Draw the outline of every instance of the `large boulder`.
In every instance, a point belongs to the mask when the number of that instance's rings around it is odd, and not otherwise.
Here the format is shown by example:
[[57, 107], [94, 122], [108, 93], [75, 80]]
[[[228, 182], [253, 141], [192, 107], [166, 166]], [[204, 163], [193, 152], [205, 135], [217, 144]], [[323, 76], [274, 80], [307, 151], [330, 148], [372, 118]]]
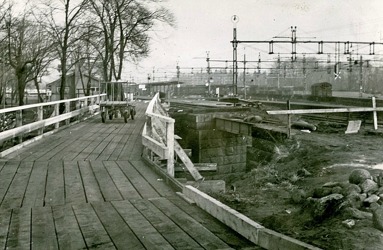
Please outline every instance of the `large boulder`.
[[311, 214], [315, 220], [323, 220], [330, 217], [335, 214], [341, 209], [343, 201], [344, 201], [344, 196], [340, 194], [331, 194], [329, 195], [318, 199], [316, 198], [311, 198], [313, 197], [308, 198], [308, 204], [307, 208], [310, 209]]
[[373, 214], [368, 212], [362, 211], [352, 207], [347, 207], [349, 208], [345, 208], [345, 214], [352, 217], [352, 218], [357, 219], [372, 219]]
[[363, 193], [372, 193], [378, 191], [378, 184], [372, 180], [370, 179], [366, 179], [365, 181], [360, 184], [360, 188], [361, 187]]
[[363, 202], [367, 197], [367, 195], [365, 194], [361, 194], [355, 191], [353, 191], [347, 195], [346, 201], [348, 205], [349, 206], [354, 208], [358, 208], [362, 207], [363, 203]]
[[349, 177], [349, 181], [350, 183], [358, 185], [362, 183], [367, 179], [372, 179], [372, 177], [369, 171], [364, 169], [354, 169], [351, 173]]
[[343, 192], [342, 194], [346, 196], [347, 196], [352, 193], [361, 193], [362, 190], [361, 189], [358, 185], [354, 184], [347, 184], [349, 185], [345, 185], [347, 186], [343, 188]]
[[373, 211], [373, 216], [372, 218], [374, 227], [382, 231], [383, 231], [383, 207], [381, 206], [379, 207]]
[[380, 197], [374, 194], [371, 195], [367, 198], [364, 200], [364, 203], [369, 205], [373, 203], [376, 203], [380, 198]]

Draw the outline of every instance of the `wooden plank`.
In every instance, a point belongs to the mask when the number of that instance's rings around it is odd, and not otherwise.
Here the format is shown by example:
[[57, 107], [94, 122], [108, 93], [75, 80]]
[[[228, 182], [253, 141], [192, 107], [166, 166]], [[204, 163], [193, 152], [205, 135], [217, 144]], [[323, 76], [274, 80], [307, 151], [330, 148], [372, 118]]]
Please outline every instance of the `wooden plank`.
[[[213, 171], [217, 171], [217, 163], [194, 163], [194, 167], [200, 172], [206, 171], [210, 172]], [[184, 172], [185, 170], [183, 165], [179, 165], [181, 166], [177, 166], [175, 169], [176, 172]]]
[[124, 144], [124, 145], [118, 157], [118, 160], [126, 160], [136, 158], [140, 159], [142, 152], [142, 147], [143, 149], [142, 142], [142, 136], [141, 132], [143, 128], [144, 124], [144, 123], [143, 119], [135, 119], [137, 120], [135, 124], [134, 125], [133, 130], [129, 139], [129, 142]]
[[72, 160], [76, 157], [77, 157], [80, 152], [90, 144], [92, 140], [91, 139], [97, 132], [97, 131], [102, 128], [97, 125], [89, 126], [91, 124], [87, 122], [86, 125], [86, 129], [84, 126], [81, 130], [77, 130], [77, 126], [73, 129], [69, 135], [71, 143], [63, 148], [60, 152], [52, 157], [52, 160]]
[[30, 177], [26, 191], [24, 197], [22, 205], [26, 207], [43, 206], [44, 204], [44, 199], [46, 182], [48, 170], [48, 162], [41, 162], [35, 161], [37, 162], [34, 162]]
[[135, 234], [140, 240], [143, 245], [148, 249], [162, 249], [167, 250], [174, 249], [169, 243], [153, 226], [129, 201], [113, 201], [112, 204], [115, 209], [119, 212], [119, 214], [129, 226]]
[[51, 207], [36, 207], [32, 209], [32, 230], [31, 228], [32, 248], [35, 249], [58, 249], [58, 242], [56, 237], [55, 228]]
[[71, 205], [65, 205], [63, 206], [56, 206], [52, 208], [54, 221], [56, 228], [58, 243], [60, 249], [65, 249], [69, 250], [74, 249], [86, 249], [86, 245], [80, 229], [73, 211]]
[[118, 161], [117, 163], [122, 171], [124, 172], [125, 176], [127, 176], [129, 180], [140, 194], [143, 198], [159, 197], [159, 193], [155, 190], [153, 188], [137, 170], [132, 166], [130, 162], [126, 161]]
[[156, 198], [154, 199], [150, 199], [151, 202], [167, 216], [173, 220], [176, 224], [186, 232], [203, 247], [206, 249], [219, 249], [230, 248], [227, 244], [216, 236], [205, 227], [197, 222], [196, 220], [189, 216], [184, 212], [165, 198]]
[[186, 201], [177, 196], [173, 196], [171, 197], [167, 197], [171, 202], [193, 218], [219, 238], [224, 241], [235, 249], [252, 249], [255, 247], [253, 243], [246, 239], [235, 231], [218, 220], [208, 213], [203, 210], [197, 206], [192, 206]]
[[86, 198], [87, 202], [98, 201], [104, 201], [104, 198], [102, 194], [96, 178], [91, 167], [89, 162], [87, 161], [79, 161], [78, 163], [85, 191]]
[[165, 215], [152, 204], [146, 200], [132, 200], [131, 202], [145, 217], [156, 229], [160, 233], [161, 233], [164, 238], [167, 239], [170, 244], [176, 249], [204, 249], [196, 241], [191, 238], [188, 234], [179, 227], [169, 218]]
[[113, 139], [115, 135], [113, 132], [119, 128], [116, 126], [112, 128], [114, 129], [109, 129], [108, 133], [104, 133], [106, 134], [101, 138], [101, 141], [94, 149], [86, 158], [88, 160], [94, 160], [98, 158], [98, 157], [102, 152], [108, 145]]
[[117, 144], [117, 145], [112, 153], [109, 157], [108, 160], [117, 160], [124, 146], [129, 140], [133, 130], [132, 129], [128, 131], [130, 132], [125, 134], [124, 134], [121, 139], [119, 144]]
[[[59, 143], [56, 147], [52, 148], [42, 146], [41, 150], [45, 153], [42, 156], [38, 158], [38, 160], [43, 161], [47, 161], [51, 159], [62, 152], [67, 148], [71, 146], [75, 141], [79, 139], [78, 137], [73, 137], [70, 135], [70, 131], [65, 130], [65, 132], [64, 131], [60, 131], [63, 135], [57, 140]], [[66, 134], [64, 133], [66, 132], [69, 134]]]
[[99, 185], [101, 191], [106, 202], [107, 201], [117, 200], [121, 200], [123, 199], [120, 193], [109, 174], [105, 168], [102, 162], [96, 161], [94, 162], [90, 162], [92, 168], [95, 176]]
[[0, 199], [1, 203], [0, 206], [2, 206], [3, 201], [11, 183], [19, 167], [20, 163], [21, 162], [15, 161], [9, 161], [11, 162], [7, 162], [0, 173]]
[[221, 222], [208, 213], [204, 211], [197, 206], [192, 206], [187, 202], [183, 199], [182, 199], [177, 196], [167, 197], [168, 201], [169, 200], [175, 205], [181, 209], [186, 213], [192, 217], [202, 225], [212, 232], [218, 237], [229, 245], [236, 249], [247, 249], [245, 248], [253, 249], [254, 244], [246, 239], [230, 228], [225, 225]]
[[1, 172], [7, 161], [0, 161], [0, 174]]
[[64, 166], [65, 190], [65, 202], [68, 203], [82, 202], [86, 202], [85, 192], [82, 181], [81, 175], [78, 167], [78, 163], [74, 161], [65, 161], [63, 162]]
[[13, 209], [12, 214], [11, 221], [8, 234], [8, 237], [5, 249], [31, 249], [31, 237], [30, 239], [31, 231], [31, 209], [26, 209], [20, 208], [22, 209]]
[[48, 171], [46, 189], [46, 193], [44, 201], [45, 206], [46, 205], [63, 205], [65, 202], [65, 194], [64, 177], [63, 162], [61, 161], [50, 161], [48, 165]]
[[[90, 126], [91, 121], [87, 121], [85, 125], [87, 129], [84, 133], [84, 128], [75, 126], [76, 127], [71, 127], [60, 132], [61, 137], [57, 138], [60, 143], [57, 147], [53, 148], [47, 147], [43, 144], [41, 148], [45, 150], [45, 154], [38, 160], [47, 160], [52, 159], [57, 160], [66, 159], [71, 160], [79, 154], [79, 149], [83, 148], [83, 143], [89, 143], [88, 139], [92, 137], [98, 130], [103, 128], [96, 125]], [[73, 146], [78, 142], [82, 143], [76, 148]], [[91, 127], [91, 129], [88, 128]]]
[[108, 127], [104, 127], [103, 130], [95, 133], [90, 138], [91, 142], [84, 148], [85, 147], [80, 148], [82, 149], [81, 152], [72, 160], [87, 160], [87, 158], [95, 149], [109, 134]]
[[115, 161], [103, 161], [104, 165], [116, 186], [124, 199], [137, 199], [142, 198], [138, 191], [135, 188], [129, 180], [127, 176], [125, 176], [125, 175]]
[[17, 208], [21, 207], [26, 188], [28, 183], [31, 172], [32, 166], [33, 166], [33, 162], [21, 162], [14, 177], [4, 198], [2, 202], [1, 207], [6, 209], [11, 208]]
[[9, 226], [11, 219], [11, 214], [12, 210], [0, 210], [0, 249], [6, 249], [6, 243], [8, 234]]
[[108, 233], [109, 236], [112, 240], [117, 249], [146, 249], [132, 231], [122, 218], [114, 208], [109, 202], [97, 202], [92, 204], [93, 207], [105, 229]]
[[142, 139], [142, 145], [146, 147], [152, 151], [157, 155], [163, 159], [166, 159], [169, 152], [167, 147], [161, 143], [149, 137], [145, 136], [143, 136]]
[[179, 143], [176, 141], [174, 141], [174, 149], [176, 153], [181, 160], [184, 164], [194, 179], [197, 181], [203, 180], [203, 178], [198, 171], [194, 166], [190, 159], [187, 155], [183, 150]]
[[162, 196], [173, 196], [175, 195], [175, 191], [161, 179], [162, 178], [158, 175], [148, 166], [142, 161], [134, 160], [136, 161], [130, 161], [131, 164], [135, 169], [137, 171], [143, 176], [145, 177], [145, 178], [156, 191]]
[[109, 160], [109, 158], [113, 153], [118, 145], [119, 145], [126, 142], [124, 141], [123, 141], [125, 129], [128, 129], [129, 132], [129, 124], [128, 126], [120, 127], [121, 128], [117, 131], [116, 131], [115, 135], [112, 140], [108, 145], [101, 153], [97, 158], [96, 160], [101, 160], [99, 161], [105, 160]]
[[[17, 159], [25, 161], [34, 161], [39, 160], [39, 158], [43, 156], [43, 155], [57, 147], [62, 143], [64, 142], [58, 134], [53, 134], [48, 137], [46, 137], [39, 141], [35, 143], [33, 143], [29, 145], [22, 150], [19, 150], [6, 156], [9, 159], [18, 157], [17, 158]], [[38, 147], [35, 146], [38, 145]]]
[[237, 211], [218, 201], [208, 195], [193, 187], [188, 185], [187, 184], [184, 188], [183, 192], [186, 197], [194, 201], [201, 208], [206, 211], [219, 220], [223, 222], [230, 227], [248, 239], [258, 245], [258, 234], [263, 227], [263, 226], [253, 221], [247, 217], [241, 214]]
[[72, 206], [77, 220], [81, 230], [84, 240], [85, 238], [86, 245], [88, 249], [116, 249], [116, 248], [108, 234], [105, 230], [97, 215], [89, 203], [84, 203], [82, 204], [77, 204]]
[[331, 113], [360, 112], [364, 112], [383, 111], [383, 107], [373, 108], [353, 108], [349, 107], [351, 108], [343, 108], [323, 109], [303, 109], [289, 110], [285, 110], [265, 111], [269, 114], [274, 115], [282, 115], [291, 114], [289, 115], [296, 114], [312, 114]]

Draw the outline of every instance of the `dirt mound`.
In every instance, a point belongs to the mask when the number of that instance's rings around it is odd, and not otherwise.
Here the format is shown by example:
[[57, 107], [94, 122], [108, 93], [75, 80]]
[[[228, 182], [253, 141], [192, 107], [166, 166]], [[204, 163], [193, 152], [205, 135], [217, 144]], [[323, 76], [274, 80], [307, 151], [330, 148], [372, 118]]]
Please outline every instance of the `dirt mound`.
[[[281, 143], [275, 143], [275, 152], [269, 159], [258, 162], [253, 160], [249, 163], [252, 170], [246, 173], [220, 176], [215, 177], [226, 181], [228, 192], [211, 195], [215, 197], [256, 221], [269, 228], [305, 242], [326, 249], [383, 249], [383, 232], [375, 228], [371, 217], [367, 216], [356, 219], [344, 206], [349, 194], [344, 194], [351, 173], [356, 167], [367, 169], [373, 176], [382, 172], [383, 170], [373, 168], [383, 162], [383, 155], [379, 148], [383, 138], [378, 134], [369, 132], [363, 128], [358, 134], [344, 134], [344, 127], [325, 124], [317, 124], [318, 130], [311, 133], [302, 133], [298, 131], [294, 138]], [[344, 183], [337, 188], [331, 187], [329, 194], [326, 190], [320, 190], [323, 185], [333, 185], [330, 183]], [[324, 209], [330, 207], [324, 216], [313, 216], [313, 209]], [[325, 197], [335, 192], [343, 193], [336, 197], [331, 197], [324, 201], [315, 197], [320, 196]], [[360, 207], [361, 211], [371, 215], [372, 207]], [[382, 206], [382, 200], [375, 201], [376, 206]], [[315, 205], [310, 205], [309, 199], [315, 199]]]

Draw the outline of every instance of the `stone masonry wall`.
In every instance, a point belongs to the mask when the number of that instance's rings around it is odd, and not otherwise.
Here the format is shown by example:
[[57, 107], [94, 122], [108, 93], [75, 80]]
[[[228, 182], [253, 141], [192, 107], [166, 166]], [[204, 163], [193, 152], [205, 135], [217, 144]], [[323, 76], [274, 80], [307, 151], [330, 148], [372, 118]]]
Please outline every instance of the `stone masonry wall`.
[[226, 173], [232, 173], [246, 170], [246, 164], [247, 146], [249, 143], [249, 139], [247, 136], [237, 135], [215, 129], [215, 122], [214, 118], [219, 117], [224, 115], [224, 113], [206, 113], [202, 114], [175, 114], [171, 116], [176, 120], [175, 127], [175, 133], [182, 138], [179, 142], [183, 148], [188, 148], [192, 149], [192, 153], [191, 160], [196, 163], [217, 163], [217, 171], [219, 174]]

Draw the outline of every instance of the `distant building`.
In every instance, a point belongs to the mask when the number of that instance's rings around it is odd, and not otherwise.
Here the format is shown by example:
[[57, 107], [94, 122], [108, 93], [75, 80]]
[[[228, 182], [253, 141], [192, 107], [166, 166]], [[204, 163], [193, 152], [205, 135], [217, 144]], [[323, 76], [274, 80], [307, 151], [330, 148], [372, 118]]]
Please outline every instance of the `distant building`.
[[[98, 94], [100, 91], [100, 81], [98, 78], [86, 75], [81, 75], [78, 73], [74, 72], [67, 74], [66, 78], [65, 95], [65, 99], [69, 99], [78, 97], [85, 96], [84, 87], [85, 89], [89, 81], [90, 85], [90, 95]], [[60, 100], [60, 94], [61, 78], [47, 84], [46, 89], [50, 91], [51, 95], [51, 101]]]
[[321, 83], [316, 83], [311, 86], [311, 95], [317, 97], [331, 97], [332, 95], [332, 86], [330, 83], [326, 82], [319, 82]]

